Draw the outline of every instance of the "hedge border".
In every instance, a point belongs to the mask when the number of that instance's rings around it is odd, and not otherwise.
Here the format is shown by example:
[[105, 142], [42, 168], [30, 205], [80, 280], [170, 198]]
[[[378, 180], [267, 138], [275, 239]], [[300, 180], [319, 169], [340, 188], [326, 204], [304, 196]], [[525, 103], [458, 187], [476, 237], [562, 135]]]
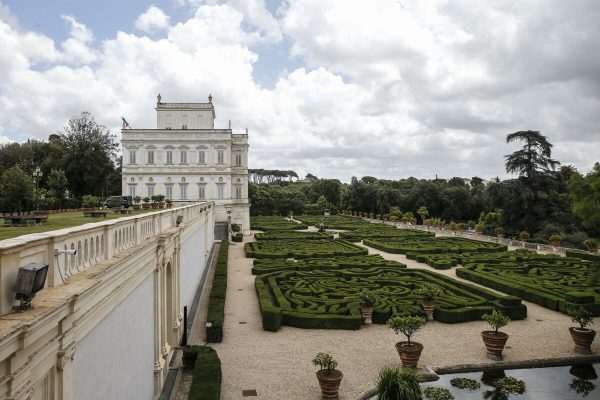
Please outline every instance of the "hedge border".
[[222, 377], [221, 363], [217, 353], [213, 348], [206, 346], [189, 346], [184, 349], [184, 359], [188, 365], [193, 362], [194, 368], [192, 374], [192, 381], [188, 396], [188, 400], [220, 400]]
[[206, 326], [206, 341], [209, 343], [218, 343], [222, 342], [223, 336], [224, 312], [227, 287], [228, 248], [230, 243], [224, 239], [220, 245], [214, 275], [208, 307], [207, 320], [211, 326]]

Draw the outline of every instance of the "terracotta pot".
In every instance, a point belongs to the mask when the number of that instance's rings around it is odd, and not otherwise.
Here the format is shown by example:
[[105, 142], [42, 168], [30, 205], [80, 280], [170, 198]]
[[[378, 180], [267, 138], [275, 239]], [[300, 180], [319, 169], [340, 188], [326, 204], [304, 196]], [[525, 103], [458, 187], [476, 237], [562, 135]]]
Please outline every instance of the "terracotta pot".
[[556, 248], [560, 246], [560, 241], [552, 241], [552, 246]]
[[374, 307], [361, 306], [360, 308], [361, 310], [361, 314], [363, 318], [363, 323], [366, 325], [371, 325], [372, 323], [372, 316]]
[[483, 331], [481, 334], [485, 345], [487, 349], [487, 355], [489, 359], [496, 360], [502, 360], [502, 352], [508, 339], [508, 334], [502, 332], [488, 331]]
[[596, 331], [592, 329], [584, 328], [583, 330], [577, 327], [570, 327], [569, 330], [571, 336], [575, 344], [575, 349], [578, 353], [587, 354], [591, 354], [591, 345], [596, 335]]
[[504, 236], [504, 234], [497, 234], [497, 238], [500, 239], [502, 239]]
[[341, 371], [335, 369], [331, 370], [331, 374], [329, 376], [326, 369], [315, 372], [320, 385], [323, 398], [337, 398], [338, 396], [339, 389], [343, 375]]
[[425, 312], [426, 312], [427, 320], [429, 321], [433, 321], [434, 319], [433, 314], [436, 304], [436, 300], [434, 299], [426, 299], [424, 298], [422, 302], [422, 306]]
[[397, 350], [401, 360], [402, 366], [405, 367], [415, 368], [417, 366], [421, 353], [423, 349], [423, 345], [419, 343], [414, 341], [410, 342], [410, 346], [408, 346], [408, 341], [402, 341], [395, 344], [396, 350]]

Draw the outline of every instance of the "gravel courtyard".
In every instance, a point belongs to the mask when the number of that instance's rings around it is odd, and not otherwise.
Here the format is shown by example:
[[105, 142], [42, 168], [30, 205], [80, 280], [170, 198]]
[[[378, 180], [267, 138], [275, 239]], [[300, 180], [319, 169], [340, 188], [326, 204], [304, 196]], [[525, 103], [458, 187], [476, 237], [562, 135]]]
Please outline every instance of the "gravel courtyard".
[[[320, 351], [330, 352], [338, 361], [344, 376], [340, 391], [340, 399], [353, 400], [373, 386], [379, 370], [386, 364], [399, 364], [399, 357], [394, 347], [395, 342], [402, 340], [384, 325], [373, 325], [356, 331], [334, 330], [309, 330], [283, 326], [279, 332], [264, 331], [254, 286], [254, 277], [251, 273], [252, 259], [245, 258], [242, 243], [229, 247], [228, 287], [225, 314], [224, 339], [222, 343], [211, 345], [217, 350], [222, 363], [223, 377], [222, 400], [241, 399], [243, 390], [256, 390], [259, 399], [321, 399], [320, 391], [311, 360]], [[567, 316], [524, 301], [528, 309], [528, 319], [521, 321], [514, 321], [502, 330], [510, 335], [505, 352], [505, 361], [516, 361], [546, 358], [577, 356], [568, 332], [571, 322]], [[488, 327], [483, 321], [450, 325], [433, 321], [428, 324], [413, 338], [425, 346], [419, 365], [444, 366], [471, 363], [494, 363], [487, 358], [480, 332]], [[403, 255], [390, 254], [369, 248], [369, 254], [380, 254], [387, 259], [399, 261], [411, 268], [433, 269], [425, 264], [406, 259]], [[455, 277], [454, 269], [435, 272]], [[596, 341], [592, 349], [596, 353], [600, 351], [600, 342]], [[244, 241], [254, 241], [253, 237], [245, 237]]]

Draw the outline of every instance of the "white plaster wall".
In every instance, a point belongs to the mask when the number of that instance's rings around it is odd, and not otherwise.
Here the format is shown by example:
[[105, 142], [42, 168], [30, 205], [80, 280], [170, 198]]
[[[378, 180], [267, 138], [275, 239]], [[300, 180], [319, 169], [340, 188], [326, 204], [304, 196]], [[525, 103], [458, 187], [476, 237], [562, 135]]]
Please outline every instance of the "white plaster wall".
[[73, 399], [111, 400], [118, 399], [137, 400], [152, 400], [154, 392], [154, 368], [154, 321], [153, 278], [151, 274], [122, 302], [87, 335], [78, 342], [73, 368]]
[[199, 225], [197, 230], [184, 242], [181, 245], [180, 255], [181, 301], [181, 311], [183, 314], [183, 307], [186, 306], [190, 307], [192, 303], [201, 277], [205, 268], [207, 252], [205, 237], [205, 230], [203, 226]]

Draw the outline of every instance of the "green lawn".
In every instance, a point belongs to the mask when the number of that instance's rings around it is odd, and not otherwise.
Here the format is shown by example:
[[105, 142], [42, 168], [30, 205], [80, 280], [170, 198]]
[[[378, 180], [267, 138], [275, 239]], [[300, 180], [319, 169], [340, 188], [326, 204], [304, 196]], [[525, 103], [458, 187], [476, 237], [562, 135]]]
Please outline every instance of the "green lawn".
[[27, 234], [44, 232], [72, 227], [89, 223], [113, 219], [142, 214], [159, 210], [151, 209], [133, 211], [133, 214], [129, 215], [123, 215], [112, 213], [107, 214], [106, 218], [98, 218], [84, 217], [81, 211], [52, 214], [49, 214], [48, 222], [42, 225], [36, 226], [11, 227], [5, 226], [0, 226], [0, 240], [12, 238]]

